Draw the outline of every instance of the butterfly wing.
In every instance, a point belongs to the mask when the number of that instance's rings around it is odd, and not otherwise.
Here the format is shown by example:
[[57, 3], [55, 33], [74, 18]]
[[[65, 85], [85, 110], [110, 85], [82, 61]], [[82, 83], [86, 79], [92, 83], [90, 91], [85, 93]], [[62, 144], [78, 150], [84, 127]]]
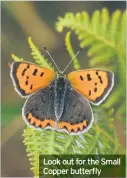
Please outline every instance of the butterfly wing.
[[83, 96], [79, 94], [71, 88], [67, 91], [64, 102], [65, 103], [64, 110], [62, 117], [59, 119], [57, 127], [58, 129], [58, 131], [64, 131], [70, 134], [75, 135], [86, 132], [92, 126], [93, 120], [93, 113], [90, 105], [87, 99], [83, 97]]
[[54, 129], [56, 124], [55, 125], [56, 118], [54, 112], [54, 107], [53, 109], [54, 103], [54, 95], [53, 88], [50, 86], [43, 89], [42, 89], [38, 91], [29, 97], [26, 101], [23, 108], [22, 109], [22, 114], [23, 118], [27, 124], [28, 125], [33, 128], [39, 130], [47, 128], [51, 128]]
[[25, 97], [29, 95], [42, 88], [44, 88], [48, 86], [55, 77], [55, 71], [54, 71], [50, 69], [41, 67], [31, 63], [25, 62], [13, 62], [11, 66], [11, 70], [10, 74], [13, 81], [13, 83], [17, 92], [23, 97]]
[[93, 121], [93, 115], [91, 107], [87, 99], [86, 99], [75, 91], [69, 86], [64, 99], [64, 110], [62, 115], [58, 121], [57, 119], [54, 110], [55, 101], [54, 90], [54, 80], [49, 86], [44, 89], [42, 89], [31, 95], [26, 101], [22, 110], [22, 114], [23, 118], [27, 124], [37, 130], [50, 128], [51, 129], [57, 129], [58, 131], [62, 131], [66, 132], [70, 134], [77, 134], [86, 132], [91, 126]]
[[112, 72], [101, 70], [91, 69], [93, 70], [85, 70], [75, 71], [68, 74], [68, 78], [72, 86], [76, 91], [80, 93], [84, 96], [95, 105], [99, 105], [108, 95], [112, 89], [112, 88], [114, 84], [114, 75]]

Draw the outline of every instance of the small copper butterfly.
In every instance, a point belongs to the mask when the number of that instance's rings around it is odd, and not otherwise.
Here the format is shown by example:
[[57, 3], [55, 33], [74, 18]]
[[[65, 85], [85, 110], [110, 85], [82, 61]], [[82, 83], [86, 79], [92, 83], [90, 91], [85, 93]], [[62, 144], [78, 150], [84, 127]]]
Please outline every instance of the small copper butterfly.
[[[92, 125], [94, 119], [92, 110], [90, 104], [91, 103], [98, 105], [104, 101], [112, 89], [114, 84], [114, 74], [108, 71], [97, 69], [89, 69], [74, 71], [70, 73], [66, 76], [64, 72], [67, 68], [74, 58], [71, 60], [63, 72], [59, 71], [59, 70], [55, 62], [49, 53], [46, 48], [44, 48], [50, 56], [57, 68], [58, 73], [51, 69], [42, 67], [28, 62], [16, 62], [12, 63], [11, 68], [10, 75], [12, 79], [15, 89], [22, 97], [28, 98], [25, 103], [22, 109], [22, 115], [24, 120], [26, 124], [37, 130], [46, 129], [55, 129], [58, 131], [63, 131], [73, 135], [86, 132]], [[79, 50], [75, 56], [76, 57], [79, 52]]]

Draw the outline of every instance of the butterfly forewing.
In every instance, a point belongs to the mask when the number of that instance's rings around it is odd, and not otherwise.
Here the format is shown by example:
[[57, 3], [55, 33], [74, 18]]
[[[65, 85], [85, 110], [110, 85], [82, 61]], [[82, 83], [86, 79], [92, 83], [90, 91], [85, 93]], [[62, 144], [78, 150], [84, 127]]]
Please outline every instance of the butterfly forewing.
[[112, 72], [101, 70], [91, 69], [93, 70], [85, 70], [75, 71], [68, 74], [68, 78], [73, 88], [78, 92], [84, 96], [94, 104], [98, 105], [99, 104], [107, 97], [111, 90], [114, 84], [114, 76]]
[[11, 75], [16, 91], [22, 96], [27, 96], [42, 88], [44, 88], [48, 86], [55, 77], [55, 71], [54, 71], [50, 69], [41, 67], [31, 63], [25, 62], [14, 62], [11, 66]]

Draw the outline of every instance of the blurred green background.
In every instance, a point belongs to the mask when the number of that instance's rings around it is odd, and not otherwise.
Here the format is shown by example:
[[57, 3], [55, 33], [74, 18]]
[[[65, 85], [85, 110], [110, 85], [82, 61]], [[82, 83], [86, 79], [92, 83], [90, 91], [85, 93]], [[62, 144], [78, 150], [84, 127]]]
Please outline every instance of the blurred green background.
[[[31, 2], [17, 2], [11, 1], [9, 2], [2, 2], [1, 7], [2, 7], [1, 12], [2, 17], [1, 20], [1, 42], [2, 52], [1, 56], [2, 83], [2, 123], [2, 156], [1, 154], [2, 160], [2, 177], [27, 177], [33, 176], [30, 170], [30, 165], [25, 151], [25, 147], [23, 144], [23, 136], [22, 138], [23, 129], [26, 128], [25, 124], [21, 117], [21, 109], [23, 104], [25, 100], [20, 97], [15, 91], [13, 87], [11, 79], [10, 79], [8, 63], [12, 63], [11, 54], [13, 51], [17, 56], [22, 57], [27, 61], [32, 61], [31, 52], [27, 40], [30, 35], [34, 42], [40, 49], [44, 53], [43, 48], [44, 44], [48, 49], [60, 68], [61, 70], [66, 66], [70, 59], [68, 52], [66, 51], [64, 39], [66, 33], [57, 33], [54, 26], [58, 16], [63, 16], [67, 12], [80, 12], [84, 10], [88, 12], [91, 15], [94, 10], [99, 9], [106, 7], [111, 14], [115, 9], [125, 10], [126, 6], [126, 2], [117, 1], [111, 2], [106, 1], [90, 2], [85, 1], [75, 2], [66, 2], [68, 1], [60, 2], [56, 1], [41, 2], [37, 1]], [[85, 49], [79, 56], [81, 66], [84, 68], [88, 68], [88, 62]], [[118, 127], [119, 132], [118, 134], [123, 145], [125, 148], [125, 136], [122, 135], [123, 125], [118, 124], [117, 122], [116, 127]], [[79, 48], [79, 43], [75, 35], [72, 32], [72, 43], [75, 53]], [[72, 71], [72, 66], [70, 66], [67, 72]], [[67, 32], [66, 30], [63, 32]]]

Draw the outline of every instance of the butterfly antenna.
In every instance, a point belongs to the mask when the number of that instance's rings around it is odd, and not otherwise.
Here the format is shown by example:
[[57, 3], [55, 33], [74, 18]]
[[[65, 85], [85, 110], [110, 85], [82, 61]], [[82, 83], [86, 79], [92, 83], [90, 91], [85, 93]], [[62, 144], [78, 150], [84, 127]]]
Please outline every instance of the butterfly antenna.
[[58, 71], [59, 73], [60, 71], [56, 63], [52, 57], [49, 52], [45, 46], [43, 46], [44, 49], [47, 53], [55, 65]]
[[80, 48], [78, 51], [68, 64], [65, 68], [62, 73], [64, 73], [68, 67], [72, 62], [74, 59], [75, 57], [76, 59], [76, 57], [80, 52], [83, 48]]

